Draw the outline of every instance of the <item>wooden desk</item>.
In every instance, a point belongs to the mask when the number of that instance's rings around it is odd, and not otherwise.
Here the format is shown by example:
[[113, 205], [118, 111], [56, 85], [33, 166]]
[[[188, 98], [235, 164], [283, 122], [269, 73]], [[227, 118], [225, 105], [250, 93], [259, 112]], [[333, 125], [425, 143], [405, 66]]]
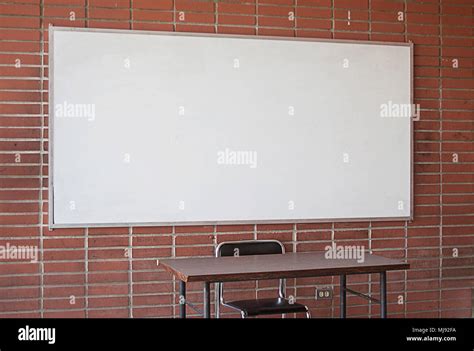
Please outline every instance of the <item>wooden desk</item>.
[[[186, 318], [186, 282], [204, 282], [204, 318], [210, 318], [210, 283], [222, 282], [290, 278], [329, 276], [340, 275], [340, 318], [346, 318], [346, 296], [347, 292], [360, 296], [373, 301], [379, 302], [381, 306], [381, 317], [385, 319], [387, 315], [386, 282], [386, 272], [393, 270], [402, 270], [410, 268], [408, 263], [375, 255], [366, 254], [364, 262], [359, 263], [354, 259], [325, 259], [325, 252], [309, 252], [305, 253], [291, 253], [272, 255], [263, 255], [231, 257], [185, 258], [160, 260], [159, 265], [180, 280], [180, 318]], [[369, 274], [372, 273], [380, 273], [380, 300], [361, 294], [346, 287], [346, 276], [353, 274]]]

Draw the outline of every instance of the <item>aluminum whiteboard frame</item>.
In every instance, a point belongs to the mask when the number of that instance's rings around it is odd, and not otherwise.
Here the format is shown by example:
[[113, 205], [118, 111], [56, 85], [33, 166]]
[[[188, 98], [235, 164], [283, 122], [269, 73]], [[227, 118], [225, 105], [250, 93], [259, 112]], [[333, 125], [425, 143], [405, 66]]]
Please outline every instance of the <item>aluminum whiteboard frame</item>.
[[71, 224], [54, 224], [54, 181], [53, 177], [54, 149], [54, 96], [52, 92], [54, 88], [54, 31], [117, 33], [170, 36], [205, 37], [264, 40], [314, 42], [363, 44], [393, 46], [405, 46], [410, 48], [410, 60], [409, 64], [410, 78], [410, 103], [413, 107], [414, 99], [414, 71], [413, 67], [414, 59], [414, 42], [392, 42], [357, 40], [325, 39], [267, 36], [197, 33], [137, 30], [133, 30], [94, 28], [56, 27], [50, 24], [48, 28], [48, 74], [48, 93], [49, 97], [48, 116], [49, 149], [48, 154], [48, 224], [50, 230], [59, 228], [118, 227], [165, 226], [223, 225], [256, 224], [303, 223], [359, 222], [404, 221], [412, 221], [414, 214], [414, 167], [413, 163], [414, 141], [413, 113], [410, 119], [409, 129], [410, 137], [410, 158], [409, 162], [410, 174], [410, 216], [404, 217], [347, 218], [321, 219], [296, 219], [268, 220], [214, 221], [166, 222], [109, 223]]

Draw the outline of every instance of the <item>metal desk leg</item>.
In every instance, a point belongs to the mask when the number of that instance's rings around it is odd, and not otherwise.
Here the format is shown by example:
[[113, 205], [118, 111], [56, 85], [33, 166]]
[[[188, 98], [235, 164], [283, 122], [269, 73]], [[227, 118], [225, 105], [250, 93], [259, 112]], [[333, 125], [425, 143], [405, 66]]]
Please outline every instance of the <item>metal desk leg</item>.
[[380, 302], [381, 314], [381, 318], [387, 318], [387, 284], [386, 273], [385, 271], [380, 273]]
[[346, 318], [346, 275], [340, 275], [340, 318]]
[[210, 283], [208, 282], [204, 282], [204, 293], [203, 297], [204, 303], [204, 318], [210, 318]]
[[186, 318], [186, 284], [185, 282], [180, 280], [179, 283], [179, 312], [180, 318]]

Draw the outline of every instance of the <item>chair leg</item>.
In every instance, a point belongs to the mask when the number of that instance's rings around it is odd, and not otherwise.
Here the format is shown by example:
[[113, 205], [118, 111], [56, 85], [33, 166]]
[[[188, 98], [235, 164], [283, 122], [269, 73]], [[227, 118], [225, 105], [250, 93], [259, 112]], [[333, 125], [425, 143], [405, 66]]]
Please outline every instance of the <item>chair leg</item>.
[[306, 312], [306, 317], [307, 319], [311, 319], [311, 314], [308, 308]]

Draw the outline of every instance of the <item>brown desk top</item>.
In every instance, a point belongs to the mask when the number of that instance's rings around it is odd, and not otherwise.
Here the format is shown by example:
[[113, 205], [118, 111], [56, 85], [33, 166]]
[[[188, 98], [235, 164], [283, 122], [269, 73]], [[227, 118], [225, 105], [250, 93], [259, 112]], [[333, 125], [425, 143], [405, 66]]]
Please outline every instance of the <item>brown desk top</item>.
[[159, 265], [182, 281], [187, 282], [213, 282], [236, 281], [269, 279], [324, 276], [345, 274], [376, 273], [391, 270], [401, 270], [409, 268], [409, 264], [402, 261], [396, 260], [374, 255], [366, 254], [364, 262], [359, 263], [354, 259], [325, 259], [325, 252], [303, 252], [299, 253], [288, 253], [281, 255], [258, 255], [234, 257], [220, 257], [164, 259], [159, 261]]

